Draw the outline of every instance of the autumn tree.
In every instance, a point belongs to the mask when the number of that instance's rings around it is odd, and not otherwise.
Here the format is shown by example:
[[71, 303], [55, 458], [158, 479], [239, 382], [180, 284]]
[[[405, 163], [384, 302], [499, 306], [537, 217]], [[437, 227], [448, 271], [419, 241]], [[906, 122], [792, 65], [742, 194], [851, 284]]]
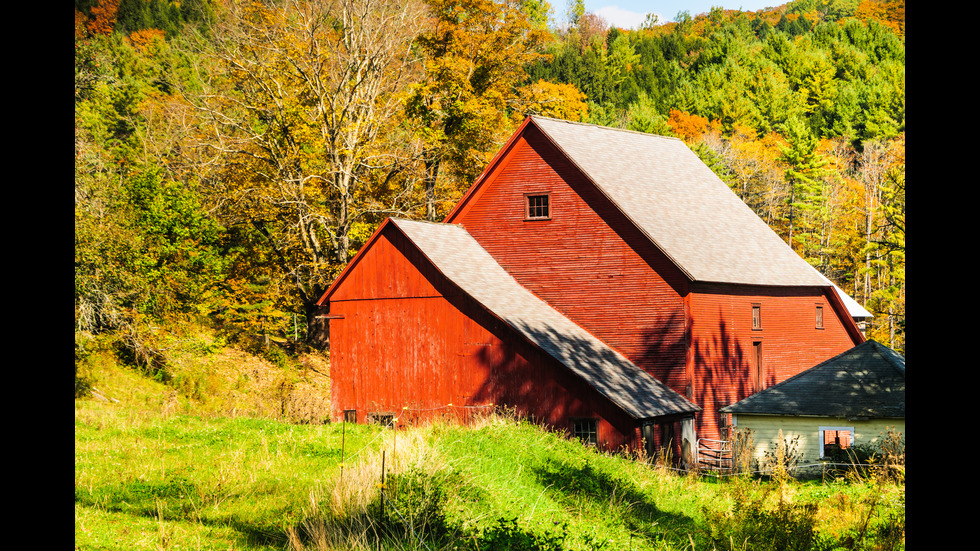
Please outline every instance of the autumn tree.
[[421, 4], [394, 0], [288, 0], [266, 3], [230, 2], [228, 19], [212, 31], [213, 42], [200, 41], [199, 51], [214, 64], [208, 86], [192, 99], [201, 114], [207, 140], [201, 144], [214, 153], [214, 198], [228, 227], [234, 227], [250, 248], [259, 242], [267, 253], [259, 256], [276, 267], [267, 274], [273, 283], [266, 286], [301, 304], [312, 332], [317, 301], [328, 283], [361, 244], [351, 237], [369, 232], [379, 216], [397, 213], [409, 202], [412, 183], [407, 176], [412, 160], [400, 148], [411, 140], [400, 134], [401, 102], [416, 69], [412, 45], [424, 22]]
[[137, 45], [119, 32], [76, 35], [75, 144], [75, 313], [76, 347], [98, 340], [100, 346], [110, 346], [127, 363], [157, 373], [166, 363], [166, 355], [157, 341], [157, 328], [208, 313], [221, 289], [226, 260], [222, 246], [223, 230], [205, 206], [195, 179], [184, 179], [175, 162], [179, 132], [156, 116], [179, 102], [165, 83], [174, 81], [181, 62], [156, 31], [147, 42]]
[[858, 176], [863, 185], [863, 203], [856, 206], [862, 215], [863, 265], [859, 271], [862, 284], [862, 299], [867, 308], [876, 314], [871, 330], [873, 336], [884, 342], [901, 344], [904, 350], [904, 337], [899, 340], [898, 335], [904, 326], [905, 258], [905, 165], [904, 136], [891, 141], [875, 140], [864, 143], [859, 159]]
[[413, 88], [407, 103], [407, 114], [413, 121], [423, 147], [425, 218], [435, 221], [439, 215], [437, 186], [445, 172], [459, 181], [469, 182], [480, 173], [501, 142], [511, 132], [510, 113], [519, 99], [518, 88], [526, 77], [524, 67], [540, 55], [537, 51], [545, 35], [543, 30], [532, 25], [517, 0], [428, 0], [432, 20], [429, 29], [420, 36], [417, 43], [424, 56], [424, 76]]
[[588, 114], [588, 106], [585, 100], [585, 95], [572, 84], [558, 84], [540, 80], [517, 89], [519, 90], [515, 101], [516, 107], [512, 112], [512, 123], [519, 124], [526, 115], [538, 115], [572, 121], [584, 121]]

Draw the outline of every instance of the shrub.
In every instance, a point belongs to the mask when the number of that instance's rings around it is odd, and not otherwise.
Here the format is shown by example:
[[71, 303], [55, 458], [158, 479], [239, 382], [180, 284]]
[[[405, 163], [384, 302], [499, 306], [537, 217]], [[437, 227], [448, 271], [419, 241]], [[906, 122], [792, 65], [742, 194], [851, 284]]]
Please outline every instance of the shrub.
[[775, 480], [779, 481], [783, 481], [787, 479], [791, 471], [801, 460], [802, 454], [799, 450], [799, 436], [797, 435], [787, 439], [783, 437], [782, 429], [779, 429], [777, 441], [771, 445], [771, 449], [764, 454], [764, 458], [762, 462], [762, 467], [764, 471], [768, 471]]
[[92, 352], [91, 348], [92, 338], [89, 334], [82, 332], [75, 332], [75, 339], [75, 398], [87, 396], [91, 391], [92, 383], [88, 367], [88, 362]]
[[558, 525], [554, 531], [548, 531], [542, 534], [524, 526], [516, 518], [499, 518], [481, 532], [476, 542], [475, 549], [490, 551], [562, 551], [564, 548], [566, 524]]
[[905, 464], [905, 436], [891, 428], [877, 439], [872, 442], [855, 445], [849, 448], [842, 449], [836, 446], [829, 446], [825, 447], [826, 456], [834, 463], [850, 465], [846, 468], [839, 472], [852, 478], [861, 479], [867, 476], [895, 481], [900, 483], [904, 482]]
[[780, 489], [776, 498], [772, 499], [773, 490], [750, 482], [739, 481], [731, 485], [733, 506], [730, 512], [713, 512], [705, 509], [705, 516], [708, 521], [713, 542], [717, 545], [744, 543], [744, 548], [762, 551], [768, 550], [779, 551], [806, 550], [812, 549], [816, 539], [817, 504], [811, 503], [795, 504], [786, 498]]

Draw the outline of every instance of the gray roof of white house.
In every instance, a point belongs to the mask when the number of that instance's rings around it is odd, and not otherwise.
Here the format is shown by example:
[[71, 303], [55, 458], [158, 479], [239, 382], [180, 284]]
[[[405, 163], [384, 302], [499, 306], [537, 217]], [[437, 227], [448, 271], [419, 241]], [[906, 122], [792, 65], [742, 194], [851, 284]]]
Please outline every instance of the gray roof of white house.
[[435, 267], [466, 294], [533, 344], [561, 363], [634, 418], [643, 419], [667, 415], [693, 413], [700, 408], [638, 367], [622, 355], [567, 318], [521, 285], [495, 261], [489, 253], [462, 227], [457, 225], [392, 219], [392, 221]]
[[[760, 218], [680, 139], [535, 116], [531, 119], [601, 191], [682, 270], [694, 281], [777, 286], [833, 286], [831, 282], [800, 257]], [[870, 317], [869, 313], [835, 287], [854, 317]]]
[[769, 415], [838, 417], [848, 419], [905, 418], [905, 357], [873, 340], [869, 340], [841, 354], [825, 361], [778, 384], [721, 409], [724, 413]]

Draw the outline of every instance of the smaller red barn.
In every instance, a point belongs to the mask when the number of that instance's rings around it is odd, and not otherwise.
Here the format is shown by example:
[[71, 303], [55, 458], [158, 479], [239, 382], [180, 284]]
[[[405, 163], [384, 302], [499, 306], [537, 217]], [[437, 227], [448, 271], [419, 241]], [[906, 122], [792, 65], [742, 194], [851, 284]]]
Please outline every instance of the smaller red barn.
[[653, 441], [654, 425], [691, 417], [700, 408], [644, 371], [521, 286], [461, 226], [389, 219], [379, 228], [320, 302], [329, 301], [334, 412], [337, 418], [361, 420], [442, 413], [450, 403], [456, 411], [493, 404], [508, 404], [544, 423], [564, 428], [605, 448], [635, 447], [644, 435]]

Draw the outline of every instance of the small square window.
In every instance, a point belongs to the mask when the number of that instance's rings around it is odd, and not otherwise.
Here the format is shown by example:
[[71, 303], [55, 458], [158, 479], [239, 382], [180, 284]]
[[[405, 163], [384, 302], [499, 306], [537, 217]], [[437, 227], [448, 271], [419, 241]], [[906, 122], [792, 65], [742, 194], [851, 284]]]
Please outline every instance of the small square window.
[[344, 422], [351, 423], [357, 423], [357, 417], [356, 410], [352, 409], [347, 409], [349, 410], [344, 410]]
[[818, 329], [824, 329], [823, 316], [823, 305], [817, 305], [815, 312], [815, 327]]
[[752, 329], [757, 330], [761, 329], [761, 305], [752, 305]]
[[850, 448], [854, 445], [854, 427], [819, 427], [820, 439], [820, 459], [828, 458], [833, 459], [841, 456], [841, 451]]
[[594, 446], [598, 444], [597, 423], [598, 425], [597, 419], [579, 419], [573, 420], [573, 435], [583, 441], [585, 444]]
[[550, 196], [547, 194], [530, 195], [525, 195], [525, 219], [530, 220], [546, 220], [551, 218], [550, 203]]

